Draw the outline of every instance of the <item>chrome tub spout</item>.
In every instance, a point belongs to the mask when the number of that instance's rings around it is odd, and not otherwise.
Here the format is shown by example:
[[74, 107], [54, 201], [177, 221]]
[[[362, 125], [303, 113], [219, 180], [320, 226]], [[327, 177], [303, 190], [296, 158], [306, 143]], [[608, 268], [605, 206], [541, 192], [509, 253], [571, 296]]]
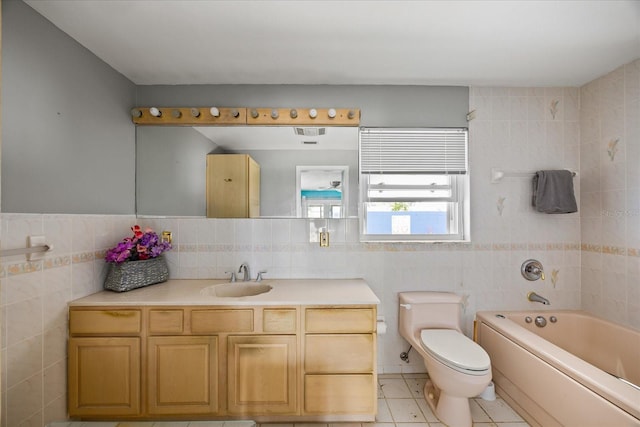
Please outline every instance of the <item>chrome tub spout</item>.
[[529, 301], [542, 303], [542, 304], [546, 305], [550, 305], [550, 304], [549, 300], [543, 297], [532, 291], [527, 294], [527, 298]]

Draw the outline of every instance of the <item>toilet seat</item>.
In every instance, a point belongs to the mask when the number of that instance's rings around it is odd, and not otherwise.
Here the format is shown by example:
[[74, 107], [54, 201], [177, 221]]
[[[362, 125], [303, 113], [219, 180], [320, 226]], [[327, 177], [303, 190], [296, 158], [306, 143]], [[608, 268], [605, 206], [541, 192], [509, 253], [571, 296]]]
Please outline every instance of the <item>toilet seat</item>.
[[421, 331], [421, 337], [422, 347], [432, 356], [442, 363], [459, 372], [471, 375], [483, 375], [487, 373], [490, 368], [490, 357], [482, 347], [458, 331], [451, 329], [425, 329]]

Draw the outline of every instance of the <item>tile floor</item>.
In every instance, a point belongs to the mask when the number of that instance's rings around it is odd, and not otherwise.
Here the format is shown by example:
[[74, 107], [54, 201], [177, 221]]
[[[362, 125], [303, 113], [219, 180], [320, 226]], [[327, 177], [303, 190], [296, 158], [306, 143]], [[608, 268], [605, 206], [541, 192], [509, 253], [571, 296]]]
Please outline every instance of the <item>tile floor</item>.
[[[338, 423], [326, 424], [318, 423], [292, 424], [261, 424], [257, 427], [446, 427], [436, 417], [426, 403], [423, 396], [423, 388], [427, 378], [427, 374], [387, 374], [378, 376], [378, 413], [375, 423]], [[504, 401], [498, 396], [495, 401], [487, 401], [480, 399], [472, 399], [471, 404], [473, 427], [531, 427]], [[251, 421], [199, 421], [197, 422], [69, 422], [52, 423], [47, 427], [254, 427], [255, 423]]]
[[[424, 399], [423, 388], [427, 378], [427, 374], [387, 374], [378, 376], [379, 391], [378, 412], [374, 426], [379, 427], [445, 427], [432, 412]], [[529, 424], [520, 417], [504, 400], [497, 396], [495, 401], [486, 401], [482, 399], [471, 399], [471, 405], [473, 427], [529, 427]]]

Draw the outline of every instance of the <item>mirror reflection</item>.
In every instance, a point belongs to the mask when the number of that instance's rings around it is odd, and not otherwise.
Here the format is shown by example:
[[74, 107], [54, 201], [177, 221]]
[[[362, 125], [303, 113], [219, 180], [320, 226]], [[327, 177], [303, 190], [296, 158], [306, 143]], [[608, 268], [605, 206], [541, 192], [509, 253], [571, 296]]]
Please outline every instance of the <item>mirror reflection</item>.
[[[247, 154], [260, 165], [260, 217], [357, 217], [358, 147], [358, 127], [217, 126], [205, 127], [137, 126], [136, 131], [136, 211], [139, 216], [194, 216], [203, 217], [207, 215], [206, 181], [207, 179], [207, 154]], [[304, 186], [306, 191], [320, 191], [321, 187], [328, 192], [333, 185], [334, 193], [324, 193], [333, 197], [323, 201], [321, 210], [316, 203], [303, 205], [303, 200], [307, 202], [313, 199], [302, 193]], [[301, 188], [300, 171], [305, 183]], [[336, 203], [336, 193], [340, 194], [340, 202]]]

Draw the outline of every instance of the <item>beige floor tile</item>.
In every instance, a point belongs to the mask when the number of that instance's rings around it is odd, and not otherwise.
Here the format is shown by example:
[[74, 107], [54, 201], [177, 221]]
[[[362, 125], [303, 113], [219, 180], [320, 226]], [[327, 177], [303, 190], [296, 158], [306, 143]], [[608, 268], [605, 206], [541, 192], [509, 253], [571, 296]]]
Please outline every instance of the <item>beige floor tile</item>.
[[425, 399], [421, 398], [423, 399], [416, 399], [416, 401], [418, 405], [426, 419], [429, 423], [435, 423], [439, 422], [439, 420], [435, 414], [433, 412], [428, 404]]
[[387, 399], [387, 403], [394, 421], [397, 423], [416, 423], [427, 422], [415, 399]]
[[417, 399], [424, 398], [424, 387], [427, 380], [426, 376], [421, 378], [405, 378], [405, 381], [413, 397]]
[[485, 423], [493, 421], [489, 416], [475, 399], [470, 399], [469, 403], [470, 405], [472, 420], [475, 423]]
[[393, 419], [385, 399], [378, 399], [378, 411], [376, 417], [376, 423], [393, 423]]
[[404, 379], [402, 378], [385, 378], [383, 379], [379, 379], [380, 388], [381, 388], [384, 398], [393, 398], [409, 398], [413, 397]]
[[476, 401], [494, 422], [525, 422], [503, 399], [498, 398], [494, 401], [487, 401], [480, 399]]

